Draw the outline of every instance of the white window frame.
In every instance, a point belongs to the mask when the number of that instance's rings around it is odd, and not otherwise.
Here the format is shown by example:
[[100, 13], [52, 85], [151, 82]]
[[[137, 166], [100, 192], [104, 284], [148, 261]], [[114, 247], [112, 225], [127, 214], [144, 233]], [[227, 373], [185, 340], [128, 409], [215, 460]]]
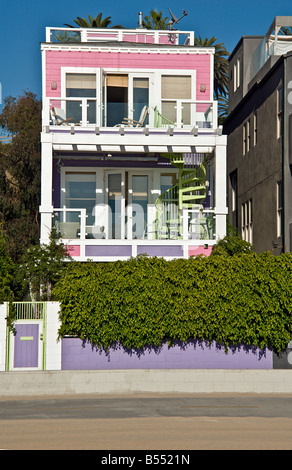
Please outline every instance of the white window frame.
[[[278, 139], [282, 137], [283, 133], [283, 125], [284, 107], [284, 95], [283, 97], [284, 90], [283, 85], [280, 85], [277, 89], [277, 137]], [[282, 94], [282, 97], [280, 101], [280, 98], [280, 94]]]
[[237, 57], [239, 58], [235, 61], [233, 69], [234, 81], [234, 92], [240, 87], [241, 79], [240, 80], [241, 66], [241, 57]]
[[249, 199], [249, 200], [241, 204], [241, 229], [242, 239], [250, 243], [253, 243], [253, 208], [252, 199]]
[[283, 228], [283, 185], [282, 181], [278, 181], [280, 182], [277, 182], [277, 191], [276, 195], [277, 205], [277, 237], [281, 237], [283, 234], [282, 232]]
[[250, 119], [248, 119], [243, 125], [243, 155], [245, 155], [249, 152], [250, 148]]
[[254, 138], [253, 141], [253, 145], [256, 146], [258, 141], [258, 120], [257, 111], [254, 112], [253, 121], [253, 134]]

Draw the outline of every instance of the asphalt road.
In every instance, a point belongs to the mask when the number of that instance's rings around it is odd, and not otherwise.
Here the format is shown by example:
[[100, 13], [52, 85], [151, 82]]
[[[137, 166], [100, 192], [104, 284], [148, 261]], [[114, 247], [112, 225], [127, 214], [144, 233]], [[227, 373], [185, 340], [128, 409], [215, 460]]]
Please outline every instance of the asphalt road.
[[276, 395], [271, 396], [261, 395], [206, 395], [162, 396], [158, 395], [96, 396], [85, 396], [0, 399], [0, 449], [11, 450], [101, 450], [131, 451], [140, 450], [279, 450], [292, 450], [292, 396]]

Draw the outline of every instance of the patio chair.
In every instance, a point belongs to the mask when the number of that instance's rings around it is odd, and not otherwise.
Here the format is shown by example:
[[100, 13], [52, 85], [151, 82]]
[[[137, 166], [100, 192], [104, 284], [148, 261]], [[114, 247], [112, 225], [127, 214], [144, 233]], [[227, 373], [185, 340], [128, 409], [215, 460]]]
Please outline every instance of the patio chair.
[[142, 109], [140, 116], [138, 121], [128, 118], [125, 117], [122, 122], [122, 124], [118, 124], [117, 126], [126, 125], [124, 126], [133, 127], [142, 127], [149, 111], [149, 107], [145, 105]]
[[68, 118], [66, 119], [65, 113], [63, 109], [59, 108], [52, 107], [52, 121], [53, 125], [69, 125], [68, 121], [72, 121], [72, 118]]

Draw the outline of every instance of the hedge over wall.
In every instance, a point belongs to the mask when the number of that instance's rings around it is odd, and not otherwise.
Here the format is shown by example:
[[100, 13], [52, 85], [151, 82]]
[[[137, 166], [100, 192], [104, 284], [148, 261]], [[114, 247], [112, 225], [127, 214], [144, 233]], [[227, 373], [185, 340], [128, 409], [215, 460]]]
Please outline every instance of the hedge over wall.
[[292, 335], [292, 255], [284, 254], [276, 257], [269, 253], [260, 254], [250, 253], [229, 257], [221, 256], [201, 257], [168, 261], [162, 258], [150, 258], [142, 256], [130, 260], [111, 263], [70, 263], [65, 275], [58, 283], [54, 292], [56, 298], [61, 304], [60, 320], [61, 318], [60, 336], [73, 335], [90, 342], [97, 347], [107, 349], [117, 343], [128, 349], [138, 349], [151, 346], [159, 347], [165, 342], [196, 340], [214, 341], [225, 346], [244, 345], [270, 349], [279, 352], [287, 347]]

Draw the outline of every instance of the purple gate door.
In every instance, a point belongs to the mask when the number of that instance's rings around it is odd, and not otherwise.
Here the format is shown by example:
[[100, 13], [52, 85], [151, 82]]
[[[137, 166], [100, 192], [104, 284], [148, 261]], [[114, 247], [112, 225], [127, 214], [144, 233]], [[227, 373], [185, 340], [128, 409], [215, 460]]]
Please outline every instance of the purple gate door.
[[16, 324], [15, 344], [14, 349], [14, 367], [17, 368], [34, 367], [38, 367], [39, 339], [39, 324]]

